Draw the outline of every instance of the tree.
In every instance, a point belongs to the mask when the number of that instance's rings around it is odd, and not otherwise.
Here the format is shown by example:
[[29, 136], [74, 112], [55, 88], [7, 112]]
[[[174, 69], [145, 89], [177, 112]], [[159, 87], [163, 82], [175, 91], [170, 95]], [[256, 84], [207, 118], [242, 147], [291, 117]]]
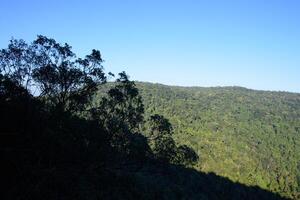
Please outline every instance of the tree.
[[144, 107], [141, 96], [139, 94], [134, 82], [129, 80], [128, 75], [124, 72], [120, 72], [118, 80], [117, 78], [116, 83], [107, 93], [107, 97], [103, 97], [95, 110], [95, 115], [103, 124], [103, 126], [110, 130], [116, 130], [112, 132], [115, 132], [118, 130], [122, 130], [122, 132], [138, 132], [143, 121]]
[[173, 159], [175, 155], [175, 151], [176, 147], [175, 143], [172, 137], [170, 136], [174, 133], [173, 132], [172, 126], [168, 120], [162, 116], [157, 114], [151, 116], [149, 121], [150, 121], [149, 143], [155, 157], [164, 162], [171, 162]]
[[156, 114], [150, 117], [150, 127], [149, 142], [155, 157], [165, 162], [170, 162], [176, 164], [186, 165], [190, 165], [198, 161], [199, 157], [198, 156], [193, 149], [185, 145], [177, 147], [172, 137], [173, 133], [173, 129], [171, 124], [168, 119], [165, 118], [161, 115]]
[[161, 115], [155, 114], [150, 117], [150, 125], [151, 133], [150, 137], [157, 137], [161, 135], [172, 135], [173, 133], [173, 129], [171, 124], [168, 119], [165, 118]]
[[21, 40], [11, 39], [7, 49], [2, 49], [0, 52], [0, 73], [11, 80], [13, 82], [18, 86], [22, 86], [26, 89], [28, 89], [29, 84], [32, 79], [32, 71], [35, 64], [35, 62], [33, 58], [34, 53], [30, 50], [32, 50], [27, 43], [23, 40]]
[[34, 98], [28, 92], [28, 91], [14, 81], [7, 77], [0, 74], [0, 114], [1, 112], [0, 120], [1, 122], [0, 133], [13, 133], [22, 132], [28, 124], [26, 123], [30, 115], [33, 110], [33, 106]]
[[13, 80], [27, 89], [29, 86], [31, 90], [37, 90], [40, 97], [50, 106], [61, 111], [73, 113], [84, 110], [87, 104], [96, 90], [98, 85], [106, 82], [106, 77], [103, 71], [101, 53], [97, 50], [92, 50], [92, 53], [84, 58], [77, 58], [71, 47], [67, 44], [62, 45], [53, 39], [39, 35], [35, 41], [29, 45], [22, 40], [11, 40], [7, 49], [2, 49], [0, 53], [0, 59], [1, 73]]
[[[92, 116], [91, 117], [99, 122], [102, 127], [109, 133], [110, 141], [111, 145], [120, 152], [128, 154], [131, 153], [136, 153], [145, 154], [142, 152], [148, 151], [146, 140], [140, 139], [143, 138], [139, 131], [143, 121], [144, 107], [141, 96], [139, 94], [134, 82], [129, 80], [128, 76], [125, 72], [121, 72], [115, 83], [113, 83], [111, 88], [107, 91], [106, 96], [102, 97], [98, 104], [91, 109]], [[137, 146], [144, 146], [137, 151]], [[136, 151], [138, 152], [131, 152]]]
[[195, 163], [199, 160], [199, 157], [194, 150], [186, 145], [180, 145], [176, 150], [176, 156], [175, 163], [180, 164], [187, 165], [191, 165]]

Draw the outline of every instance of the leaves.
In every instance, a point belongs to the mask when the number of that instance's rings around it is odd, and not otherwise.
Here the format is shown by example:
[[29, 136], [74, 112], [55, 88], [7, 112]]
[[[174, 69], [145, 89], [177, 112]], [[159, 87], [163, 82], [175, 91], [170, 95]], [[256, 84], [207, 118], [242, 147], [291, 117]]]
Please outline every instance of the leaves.
[[[258, 91], [235, 87], [206, 88], [196, 87], [177, 87], [146, 83], [136, 83], [144, 100], [145, 108], [145, 116], [149, 117], [158, 113], [166, 117], [173, 126], [172, 136], [178, 145], [187, 145], [195, 150], [202, 158], [194, 165], [197, 169], [206, 172], [213, 172], [248, 185], [258, 185], [271, 191], [275, 191], [289, 197], [295, 198], [299, 193], [295, 192], [300, 185], [297, 179], [300, 172], [297, 168], [297, 163], [300, 158], [300, 140], [298, 128], [300, 124], [300, 95], [295, 93], [277, 92]], [[146, 124], [146, 128], [151, 126]]]
[[30, 84], [30, 89], [39, 91], [38, 95], [48, 103], [54, 109], [58, 109], [64, 112], [69, 112], [74, 113], [79, 111], [83, 111], [93, 95], [96, 91], [98, 85], [106, 82], [106, 77], [101, 64], [103, 61], [101, 57], [100, 51], [93, 49], [91, 54], [87, 55], [85, 59], [77, 58], [70, 45], [66, 43], [62, 45], [54, 40], [45, 36], [38, 35], [37, 39], [29, 45], [22, 40], [11, 40], [11, 41], [7, 49], [1, 50], [0, 56], [1, 72], [10, 78], [26, 88]]

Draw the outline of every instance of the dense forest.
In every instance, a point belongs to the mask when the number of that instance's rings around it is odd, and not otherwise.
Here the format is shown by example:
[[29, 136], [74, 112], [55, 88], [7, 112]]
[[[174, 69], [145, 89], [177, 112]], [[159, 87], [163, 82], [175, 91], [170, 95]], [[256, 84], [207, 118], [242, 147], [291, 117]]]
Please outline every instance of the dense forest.
[[[105, 73], [102, 64], [103, 60], [99, 50], [94, 50], [83, 58], [76, 57], [70, 45], [58, 43], [53, 39], [40, 35], [33, 42], [28, 43], [23, 40], [12, 39], [7, 48], [0, 50], [0, 101], [1, 127], [0, 132], [1, 176], [2, 190], [0, 199], [169, 199], [270, 199], [297, 198], [297, 141], [299, 110], [299, 96], [290, 94], [265, 93], [253, 92], [243, 89], [198, 89], [174, 88], [158, 85], [135, 83], [123, 71], [116, 76], [112, 73]], [[113, 81], [107, 83], [108, 78]]]
[[291, 198], [299, 198], [300, 188], [300, 94], [283, 92], [257, 91], [239, 87], [218, 87], [212, 88], [167, 86], [159, 84], [137, 83], [145, 104], [146, 116], [158, 113], [162, 114], [170, 120], [174, 127], [174, 139], [180, 144], [188, 145], [196, 151], [200, 158], [194, 168], [204, 172], [214, 172], [231, 180], [250, 185], [255, 185]]

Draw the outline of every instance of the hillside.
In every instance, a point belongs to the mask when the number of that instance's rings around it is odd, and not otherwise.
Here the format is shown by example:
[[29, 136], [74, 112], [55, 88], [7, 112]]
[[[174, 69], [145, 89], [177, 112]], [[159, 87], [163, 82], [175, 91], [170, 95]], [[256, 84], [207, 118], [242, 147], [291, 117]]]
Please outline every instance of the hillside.
[[174, 138], [178, 143], [190, 145], [198, 154], [201, 158], [194, 168], [204, 172], [213, 172], [221, 176], [227, 177], [231, 180], [253, 186], [257, 186], [293, 198], [299, 198], [300, 186], [300, 94], [281, 92], [257, 91], [239, 87], [220, 87], [212, 88], [167, 86], [159, 84], [143, 83], [137, 83], [145, 105], [146, 116], [157, 113], [163, 114], [173, 125], [175, 134]]
[[[263, 100], [245, 89], [226, 89], [216, 90], [178, 88], [132, 82], [124, 71], [118, 74], [114, 82], [106, 83], [111, 74], [106, 75], [103, 69], [100, 51], [93, 49], [91, 53], [83, 58], [75, 58], [70, 45], [57, 43], [54, 39], [40, 35], [29, 45], [23, 40], [11, 40], [7, 49], [0, 50], [0, 144], [1, 166], [0, 174], [3, 193], [0, 194], [0, 199], [44, 199], [48, 200], [59, 199], [167, 199], [267, 199], [290, 199], [282, 197], [299, 198], [296, 169], [298, 157], [298, 140], [296, 135], [299, 128], [298, 95], [284, 94], [281, 101], [262, 94]], [[170, 118], [174, 126], [161, 113]]]

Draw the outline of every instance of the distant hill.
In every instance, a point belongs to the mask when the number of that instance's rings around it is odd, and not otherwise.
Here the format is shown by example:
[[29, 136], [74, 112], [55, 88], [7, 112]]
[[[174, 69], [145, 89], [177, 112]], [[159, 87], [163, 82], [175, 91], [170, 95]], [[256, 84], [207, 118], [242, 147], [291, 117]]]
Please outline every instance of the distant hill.
[[213, 172], [219, 175], [244, 184], [263, 188], [291, 198], [299, 198], [300, 190], [300, 94], [284, 92], [257, 91], [239, 87], [213, 87], [209, 88], [168, 86], [159, 84], [136, 82], [144, 101], [147, 116], [156, 113], [162, 114], [170, 120], [174, 128], [176, 141], [181, 144], [185, 144], [194, 148], [200, 157], [200, 161], [194, 168], [204, 172]]

